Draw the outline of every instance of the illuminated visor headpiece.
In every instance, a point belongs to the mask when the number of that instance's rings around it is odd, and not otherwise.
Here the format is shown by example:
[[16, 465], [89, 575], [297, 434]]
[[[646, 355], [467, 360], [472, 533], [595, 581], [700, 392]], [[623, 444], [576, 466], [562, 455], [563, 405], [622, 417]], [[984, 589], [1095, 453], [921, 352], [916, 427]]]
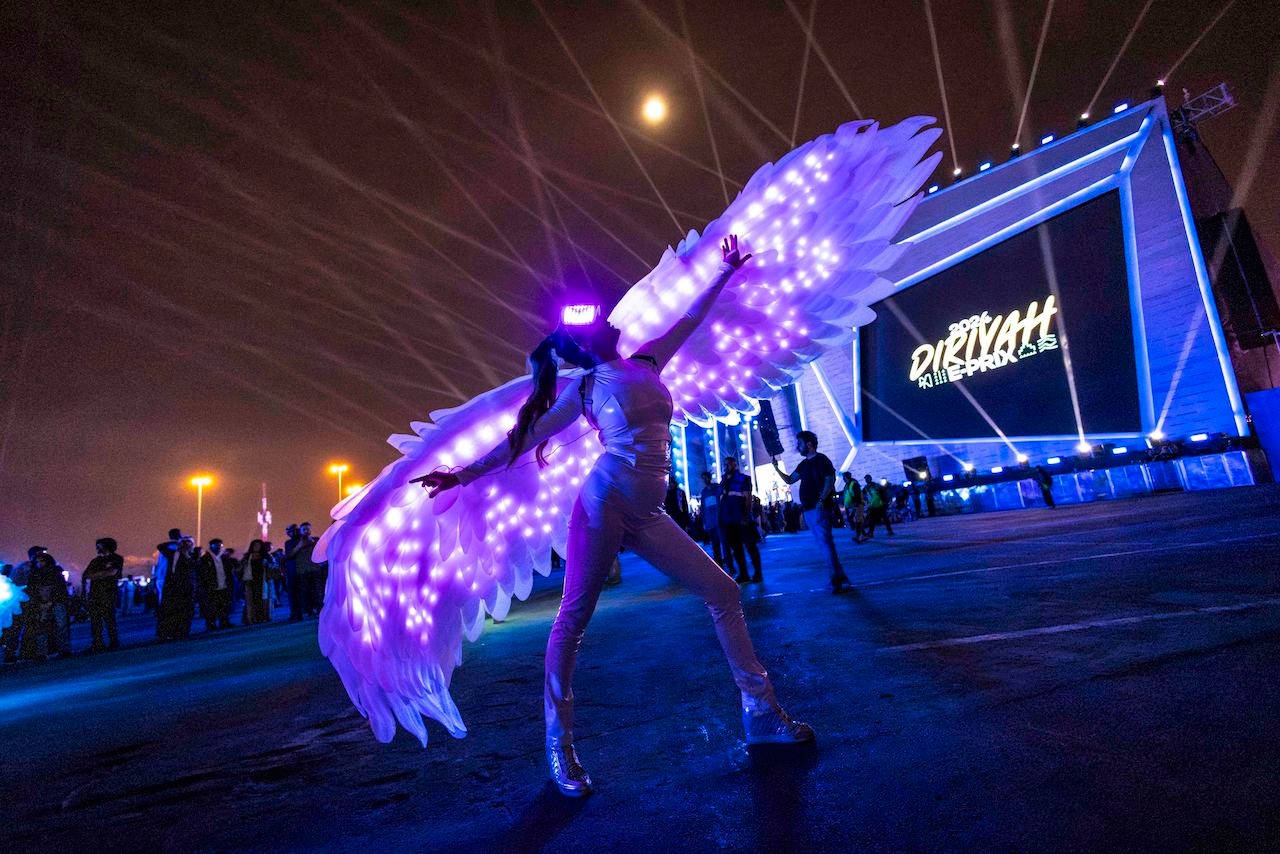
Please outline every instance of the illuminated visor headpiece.
[[561, 322], [564, 326], [585, 326], [595, 324], [602, 315], [602, 307], [597, 304], [576, 304], [567, 305], [562, 309]]

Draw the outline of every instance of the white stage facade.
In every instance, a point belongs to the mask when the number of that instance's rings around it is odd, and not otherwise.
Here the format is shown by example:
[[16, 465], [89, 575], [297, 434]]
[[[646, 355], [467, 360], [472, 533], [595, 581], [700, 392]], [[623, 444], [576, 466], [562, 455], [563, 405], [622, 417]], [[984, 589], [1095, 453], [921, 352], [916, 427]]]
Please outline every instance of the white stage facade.
[[[1163, 489], [1193, 489], [1255, 482], [1257, 455], [1247, 449], [1248, 426], [1178, 161], [1173, 131], [1163, 97], [1117, 110], [1114, 115], [1059, 139], [1045, 136], [1035, 148], [944, 188], [931, 188], [897, 239], [910, 247], [886, 276], [892, 284], [873, 296], [877, 320], [859, 329], [852, 347], [827, 353], [771, 401], [791, 468], [796, 430], [812, 429], [837, 468], [896, 484], [911, 483], [958, 510], [1026, 506], [1041, 502], [1029, 470], [1043, 465], [1060, 501], [1084, 501]], [[676, 474], [697, 496], [700, 474], [728, 453], [737, 453], [750, 470], [768, 460], [753, 423], [677, 430]], [[761, 483], [761, 498], [780, 498], [778, 487]]]

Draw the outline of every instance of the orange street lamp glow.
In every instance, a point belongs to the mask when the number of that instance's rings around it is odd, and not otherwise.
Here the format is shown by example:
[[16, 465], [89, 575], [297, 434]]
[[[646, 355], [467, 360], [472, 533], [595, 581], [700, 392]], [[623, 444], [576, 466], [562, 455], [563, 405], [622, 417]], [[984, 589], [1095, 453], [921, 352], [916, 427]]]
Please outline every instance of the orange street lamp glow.
[[350, 470], [350, 466], [345, 463], [334, 463], [329, 465], [328, 472], [337, 476], [338, 497], [339, 502], [343, 499], [344, 495], [342, 483], [344, 473]]
[[203, 494], [204, 488], [212, 485], [213, 481], [212, 477], [208, 475], [200, 475], [190, 478], [190, 485], [197, 487], [197, 517], [196, 540], [198, 546], [202, 542], [202, 516]]

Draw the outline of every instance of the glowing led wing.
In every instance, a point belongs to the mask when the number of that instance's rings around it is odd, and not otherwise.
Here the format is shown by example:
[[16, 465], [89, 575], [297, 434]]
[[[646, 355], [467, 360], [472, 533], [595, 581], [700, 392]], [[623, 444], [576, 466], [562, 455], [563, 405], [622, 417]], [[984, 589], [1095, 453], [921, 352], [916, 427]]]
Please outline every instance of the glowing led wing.
[[[455, 409], [431, 413], [432, 423], [414, 423], [415, 435], [394, 435], [389, 440], [403, 455], [369, 484], [334, 508], [334, 521], [317, 546], [316, 560], [328, 559], [330, 568], [319, 632], [320, 649], [332, 662], [357, 708], [368, 717], [377, 739], [386, 742], [394, 736], [396, 720], [426, 745], [424, 715], [439, 721], [457, 738], [467, 731], [448, 690], [453, 670], [461, 661], [462, 637], [474, 640], [483, 630], [485, 613], [504, 618], [513, 597], [527, 598], [534, 573], [549, 574], [552, 548], [564, 555], [568, 515], [582, 479], [601, 451], [594, 432], [583, 419], [551, 440], [545, 453], [550, 465], [540, 470], [529, 451], [510, 469], [430, 499], [425, 489], [409, 480], [440, 468], [468, 464], [504, 439], [530, 389], [527, 375], [478, 397]], [[577, 373], [565, 373], [560, 383], [577, 382]]]
[[9, 628], [12, 624], [14, 617], [22, 610], [22, 603], [28, 600], [28, 596], [21, 587], [17, 586], [7, 576], [0, 576], [0, 631]]
[[[549, 573], [551, 548], [564, 553], [568, 514], [583, 478], [601, 450], [594, 432], [583, 419], [553, 439], [546, 450], [552, 465], [539, 470], [530, 451], [511, 469], [433, 498], [409, 480], [442, 467], [469, 464], [503, 439], [530, 387], [524, 376], [414, 427], [415, 434], [389, 438], [402, 455], [364, 488], [334, 508], [334, 521], [317, 546], [317, 557], [331, 564], [319, 642], [379, 740], [390, 741], [398, 722], [426, 744], [425, 715], [461, 738], [466, 729], [448, 691], [453, 670], [461, 661], [462, 637], [478, 638], [487, 613], [504, 618], [512, 598], [528, 596], [534, 571]], [[846, 125], [759, 170], [724, 215], [666, 252], [656, 268], [628, 292], [609, 318], [624, 334], [619, 348], [626, 354], [670, 328], [714, 277], [721, 258], [718, 244], [731, 232], [754, 257], [717, 301], [713, 312], [667, 365], [663, 375], [675, 398], [677, 422], [700, 421], [755, 409], [755, 400], [786, 384], [826, 348], [849, 340], [851, 328], [875, 316], [865, 307], [889, 287], [879, 276], [901, 253], [890, 242], [920, 198], [914, 195], [941, 155], [920, 160], [940, 132], [922, 129], [933, 119], [912, 119], [885, 130], [868, 121]], [[578, 373], [565, 373], [559, 383], [578, 382]]]
[[722, 257], [719, 243], [730, 234], [738, 234], [742, 248], [755, 254], [717, 300], [710, 315], [666, 367], [662, 375], [674, 398], [677, 424], [690, 420], [706, 425], [712, 419], [756, 410], [755, 401], [794, 381], [804, 366], [830, 347], [850, 342], [853, 328], [874, 318], [867, 304], [886, 295], [887, 283], [880, 276], [906, 248], [890, 243], [921, 198], [918, 192], [942, 155], [925, 156], [941, 131], [927, 128], [935, 119], [920, 116], [883, 129], [873, 122], [853, 122], [801, 146], [774, 164], [762, 166], [721, 216], [665, 253], [656, 268], [628, 291], [609, 319], [623, 334], [619, 349], [629, 354], [670, 327], [713, 280]]

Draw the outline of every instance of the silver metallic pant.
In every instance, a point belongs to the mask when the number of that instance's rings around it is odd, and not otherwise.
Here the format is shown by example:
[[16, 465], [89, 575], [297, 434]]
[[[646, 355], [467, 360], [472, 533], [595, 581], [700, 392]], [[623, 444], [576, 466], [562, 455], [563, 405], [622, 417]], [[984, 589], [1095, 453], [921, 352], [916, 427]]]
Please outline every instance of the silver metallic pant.
[[662, 510], [668, 482], [665, 473], [637, 470], [620, 458], [605, 453], [589, 475], [574, 506], [570, 521], [563, 598], [547, 644], [544, 704], [547, 740], [566, 745], [573, 738], [573, 706], [572, 677], [580, 645], [619, 547], [625, 546], [706, 602], [735, 682], [742, 693], [745, 709], [766, 709], [774, 703], [768, 675], [756, 657], [745, 623], [738, 585]]

